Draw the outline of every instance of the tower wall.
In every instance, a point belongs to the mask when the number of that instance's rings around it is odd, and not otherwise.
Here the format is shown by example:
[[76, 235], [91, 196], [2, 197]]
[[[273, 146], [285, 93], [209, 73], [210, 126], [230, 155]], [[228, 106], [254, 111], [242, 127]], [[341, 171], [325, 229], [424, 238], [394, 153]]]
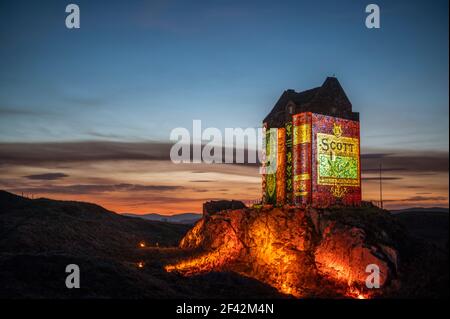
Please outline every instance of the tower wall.
[[[292, 115], [292, 125], [289, 121], [284, 128], [278, 129], [277, 133], [266, 131], [266, 145], [265, 149], [272, 159], [276, 159], [276, 172], [263, 175], [263, 202], [271, 204], [289, 204], [299, 206], [310, 205], [316, 207], [327, 207], [335, 205], [358, 206], [361, 201], [360, 134], [359, 122], [341, 118], [308, 112]], [[272, 152], [277, 152], [275, 156]]]

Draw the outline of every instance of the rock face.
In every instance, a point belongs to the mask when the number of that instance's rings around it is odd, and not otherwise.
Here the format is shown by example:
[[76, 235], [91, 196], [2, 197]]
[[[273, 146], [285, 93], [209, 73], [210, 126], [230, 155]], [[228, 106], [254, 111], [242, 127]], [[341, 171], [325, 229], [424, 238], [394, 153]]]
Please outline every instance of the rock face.
[[[181, 248], [199, 250], [198, 256], [165, 267], [169, 271], [175, 271], [185, 275], [191, 275], [210, 271], [231, 270], [259, 280], [273, 286], [281, 292], [298, 297], [334, 297], [345, 296], [362, 298], [382, 295], [385, 288], [395, 281], [399, 259], [396, 244], [396, 239], [401, 231], [388, 212], [375, 208], [357, 208], [320, 210], [316, 209], [282, 208], [263, 207], [259, 209], [243, 209], [223, 211], [203, 218], [187, 233], [180, 243]], [[366, 279], [372, 274], [374, 267], [379, 271], [379, 289], [370, 289], [366, 287]], [[374, 283], [372, 276], [368, 281]]]

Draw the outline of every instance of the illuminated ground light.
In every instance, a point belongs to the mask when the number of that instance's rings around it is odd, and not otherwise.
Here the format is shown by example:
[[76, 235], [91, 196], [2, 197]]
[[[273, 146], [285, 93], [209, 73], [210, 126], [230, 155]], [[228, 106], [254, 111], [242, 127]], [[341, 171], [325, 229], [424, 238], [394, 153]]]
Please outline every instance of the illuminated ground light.
[[140, 241], [142, 242], [139, 242], [139, 247], [141, 248], [145, 248], [146, 247], [146, 243], [144, 241]]
[[141, 261], [139, 262], [137, 262], [136, 266], [137, 268], [141, 269], [145, 267], [145, 263]]

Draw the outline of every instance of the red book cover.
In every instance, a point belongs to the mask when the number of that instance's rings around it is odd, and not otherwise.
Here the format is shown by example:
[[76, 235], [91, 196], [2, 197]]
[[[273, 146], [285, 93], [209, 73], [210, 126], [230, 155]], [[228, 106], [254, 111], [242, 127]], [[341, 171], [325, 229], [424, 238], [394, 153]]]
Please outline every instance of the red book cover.
[[277, 140], [278, 144], [277, 151], [277, 160], [276, 183], [276, 200], [277, 204], [281, 205], [285, 203], [286, 197], [286, 181], [285, 177], [286, 165], [286, 128], [278, 128], [277, 133]]
[[293, 177], [294, 205], [305, 205], [310, 204], [311, 200], [311, 143], [312, 137], [311, 124], [312, 114], [308, 112], [293, 115]]
[[327, 207], [333, 205], [346, 205], [355, 206], [360, 204], [361, 200], [360, 165], [360, 133], [359, 122], [318, 114], [312, 114], [312, 183], [312, 202], [315, 207]]

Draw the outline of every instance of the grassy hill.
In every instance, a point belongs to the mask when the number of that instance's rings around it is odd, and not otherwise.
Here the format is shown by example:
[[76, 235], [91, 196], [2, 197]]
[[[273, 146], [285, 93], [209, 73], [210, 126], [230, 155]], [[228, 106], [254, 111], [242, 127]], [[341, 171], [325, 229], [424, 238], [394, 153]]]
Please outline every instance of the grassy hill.
[[79, 202], [38, 199], [32, 200], [4, 192], [0, 192], [0, 231], [3, 235], [0, 241], [0, 251], [4, 252], [41, 253], [63, 252], [72, 254], [96, 256], [114, 256], [137, 246], [140, 241], [163, 246], [175, 246], [189, 227], [178, 224], [174, 225], [161, 222], [153, 222], [119, 215], [94, 204]]
[[[164, 265], [183, 256], [184, 252], [169, 246], [175, 246], [191, 226], [180, 224], [168, 223], [123, 216], [89, 203], [43, 199], [28, 199], [0, 190], [0, 283], [0, 298], [205, 298], [213, 296], [218, 297], [269, 297], [278, 295], [273, 289], [254, 280], [244, 278], [232, 273], [214, 273], [193, 278], [181, 278], [173, 274], [166, 273], [163, 269]], [[69, 264], [78, 264], [81, 272], [81, 289], [67, 289], [65, 285], [65, 267]], [[148, 247], [139, 249], [138, 242], [145, 241]], [[136, 267], [138, 262], [143, 262], [145, 266], [141, 268]]]

